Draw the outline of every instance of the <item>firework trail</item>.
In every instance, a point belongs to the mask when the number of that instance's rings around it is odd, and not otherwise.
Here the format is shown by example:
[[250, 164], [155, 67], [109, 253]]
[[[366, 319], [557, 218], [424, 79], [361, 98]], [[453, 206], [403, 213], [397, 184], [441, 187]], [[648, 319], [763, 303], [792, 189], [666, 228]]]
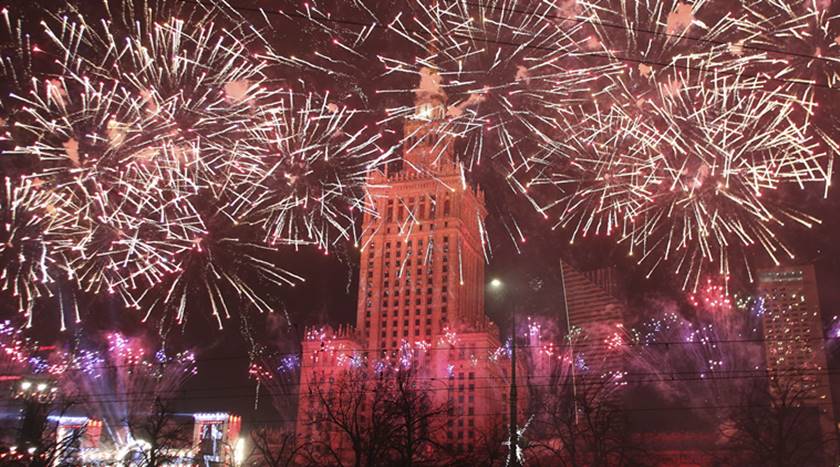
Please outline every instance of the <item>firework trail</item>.
[[17, 184], [7, 177], [0, 189], [0, 214], [3, 218], [0, 227], [0, 255], [2, 290], [11, 293], [18, 305], [18, 311], [26, 313], [30, 321], [34, 302], [37, 298], [50, 294], [49, 284], [55, 280], [52, 275], [54, 273], [52, 247], [45, 234], [62, 222], [63, 216], [58, 213], [63, 208], [58, 200], [47, 190], [40, 190], [38, 181], [24, 180]]
[[[293, 420], [295, 415], [294, 407], [297, 396], [294, 390], [298, 387], [300, 363], [301, 359], [299, 354], [293, 352], [282, 353], [274, 347], [259, 343], [254, 334], [252, 325], [245, 316], [240, 316], [240, 332], [249, 346], [249, 358], [248, 377], [256, 382], [254, 406], [254, 410], [259, 410], [259, 403], [262, 390], [266, 390], [277, 413], [284, 417], [288, 416]], [[283, 342], [288, 342], [284, 338]]]
[[[119, 10], [90, 13], [71, 9], [71, 13], [44, 21], [45, 44], [24, 49], [55, 58], [50, 78], [33, 78], [26, 92], [11, 93], [12, 102], [20, 109], [11, 127], [15, 147], [6, 153], [30, 161], [31, 170], [23, 176], [23, 189], [8, 188], [3, 211], [9, 221], [3, 235], [16, 235], [30, 242], [7, 242], [2, 254], [23, 253], [4, 263], [6, 284], [20, 299], [20, 308], [31, 311], [33, 299], [50, 294], [47, 284], [60, 273], [75, 282], [77, 289], [90, 294], [116, 294], [129, 308], [146, 310], [144, 320], [159, 312], [172, 317], [167, 322], [185, 322], [188, 302], [203, 302], [221, 325], [235, 301], [264, 312], [271, 309], [270, 299], [258, 285], [287, 286], [303, 280], [280, 266], [284, 261], [276, 245], [316, 245], [326, 251], [337, 241], [357, 238], [355, 216], [367, 210], [364, 186], [367, 173], [387, 152], [376, 146], [377, 135], [367, 130], [356, 112], [326, 98], [273, 89], [266, 74], [266, 61], [252, 51], [266, 47], [259, 32], [229, 9], [162, 2], [139, 10], [130, 2], [122, 2]], [[24, 37], [16, 22], [5, 22], [14, 37]], [[10, 221], [40, 232], [24, 233]], [[24, 195], [35, 185], [43, 195]], [[51, 215], [38, 214], [38, 201]], [[11, 196], [30, 197], [14, 203]], [[26, 204], [27, 212], [12, 213]]]
[[380, 137], [359, 122], [367, 112], [348, 109], [330, 101], [328, 95], [322, 98], [312, 94], [300, 94], [289, 91], [279, 95], [276, 105], [267, 109], [259, 115], [260, 126], [250, 128], [249, 139], [244, 142], [241, 172], [239, 199], [231, 203], [229, 210], [232, 216], [258, 224], [265, 233], [268, 244], [314, 244], [326, 251], [337, 240], [329, 237], [334, 233], [338, 239], [352, 241], [358, 245], [357, 217], [366, 212], [373, 213], [372, 204], [366, 195], [367, 176], [390, 155], [376, 144]]

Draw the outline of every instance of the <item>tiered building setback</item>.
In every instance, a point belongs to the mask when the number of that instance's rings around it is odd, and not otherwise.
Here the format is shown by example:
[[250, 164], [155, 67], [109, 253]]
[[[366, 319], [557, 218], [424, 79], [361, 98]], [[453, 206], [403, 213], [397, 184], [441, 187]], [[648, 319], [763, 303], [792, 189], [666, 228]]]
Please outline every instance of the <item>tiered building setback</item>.
[[[482, 223], [486, 214], [483, 192], [467, 184], [455, 153], [454, 140], [440, 127], [447, 114], [445, 94], [440, 86], [440, 78], [434, 70], [422, 68], [422, 84], [416, 92], [415, 113], [404, 121], [403, 165], [399, 171], [376, 171], [370, 176], [368, 189], [376, 210], [364, 216], [361, 244], [360, 284], [355, 328], [344, 328], [329, 345], [334, 348], [337, 342], [343, 348], [338, 357], [343, 363], [351, 353], [363, 354], [367, 362], [405, 358], [404, 348], [421, 349], [410, 353], [411, 363], [429, 384], [435, 402], [451, 404], [438, 440], [456, 451], [468, 449], [492, 425], [507, 421], [507, 382], [503, 363], [491, 362], [487, 356], [500, 345], [498, 329], [485, 315], [484, 304], [485, 283]], [[324, 357], [318, 338], [310, 332], [304, 344], [297, 432], [329, 438], [322, 427], [311, 426], [314, 400], [307, 399], [307, 386], [328, 380], [342, 370], [335, 357]]]

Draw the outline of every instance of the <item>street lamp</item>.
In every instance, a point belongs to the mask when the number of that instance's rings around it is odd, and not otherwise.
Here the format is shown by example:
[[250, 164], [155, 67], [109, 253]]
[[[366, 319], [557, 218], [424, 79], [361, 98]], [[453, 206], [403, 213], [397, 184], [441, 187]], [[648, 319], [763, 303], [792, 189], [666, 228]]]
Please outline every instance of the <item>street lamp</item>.
[[[511, 310], [511, 325], [512, 329], [511, 342], [511, 354], [509, 411], [509, 452], [506, 464], [509, 467], [519, 467], [518, 448], [517, 411], [516, 361], [516, 309], [518, 305], [515, 303]], [[493, 278], [488, 285], [495, 290], [502, 290], [504, 284], [499, 278]]]
[[21, 446], [25, 446], [30, 454], [37, 452], [41, 447], [43, 434], [50, 406], [57, 396], [57, 388], [47, 381], [35, 379], [36, 381], [24, 380], [13, 391], [12, 398], [22, 401], [22, 425], [20, 429], [18, 441]]

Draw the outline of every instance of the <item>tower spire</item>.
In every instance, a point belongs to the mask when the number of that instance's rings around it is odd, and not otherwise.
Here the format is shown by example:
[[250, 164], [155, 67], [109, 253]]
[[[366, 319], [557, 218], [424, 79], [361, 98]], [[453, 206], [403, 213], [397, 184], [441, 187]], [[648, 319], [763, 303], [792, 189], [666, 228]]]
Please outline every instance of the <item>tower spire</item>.
[[444, 118], [446, 114], [446, 108], [447, 96], [442, 85], [442, 78], [436, 69], [428, 66], [422, 66], [419, 71], [420, 77], [420, 82], [418, 86], [415, 90], [415, 112], [414, 119], [425, 120], [440, 120]]
[[421, 66], [419, 71], [420, 77], [420, 82], [418, 86], [415, 90], [415, 119], [428, 120], [435, 120], [444, 119], [446, 112], [447, 95], [443, 87], [443, 80], [438, 71], [437, 67], [433, 64], [439, 52], [436, 39], [432, 37], [427, 44], [426, 49], [428, 53], [427, 58], [421, 61]]
[[403, 125], [405, 150], [403, 155], [407, 166], [421, 172], [431, 169], [437, 171], [444, 169], [451, 171], [455, 160], [453, 139], [447, 132], [445, 126], [441, 124], [447, 115], [447, 95], [443, 86], [443, 79], [432, 63], [438, 52], [433, 40], [425, 49], [431, 54], [426, 59], [418, 60], [420, 67], [419, 71], [420, 81], [414, 91], [414, 114], [406, 118]]

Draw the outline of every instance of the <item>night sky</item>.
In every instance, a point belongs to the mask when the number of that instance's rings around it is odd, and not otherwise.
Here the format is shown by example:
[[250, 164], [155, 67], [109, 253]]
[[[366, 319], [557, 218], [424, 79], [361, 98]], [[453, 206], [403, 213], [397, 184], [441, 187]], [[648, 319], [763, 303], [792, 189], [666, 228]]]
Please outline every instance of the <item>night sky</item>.
[[[647, 268], [637, 266], [626, 254], [626, 247], [605, 238], [578, 239], [572, 247], [568, 241], [570, 232], [551, 228], [554, 223], [535, 213], [528, 203], [511, 192], [490, 163], [469, 174], [469, 181], [485, 189], [489, 211], [487, 225], [494, 253], [486, 267], [486, 277], [516, 278], [517, 282], [542, 283], [538, 291], [519, 292], [529, 314], [555, 320], [562, 330], [559, 258], [563, 258], [583, 271], [612, 265], [619, 271], [622, 298], [627, 302], [632, 315], [642, 316], [651, 303], [673, 303], [676, 308], [687, 309], [685, 294], [670, 270], [662, 267], [647, 279]], [[288, 269], [307, 279], [295, 288], [269, 288], [277, 310], [274, 314], [260, 314], [244, 307], [235, 311], [246, 315], [258, 342], [275, 352], [296, 352], [305, 326], [355, 322], [359, 252], [351, 245], [342, 243], [327, 255], [313, 248], [280, 248], [278, 257]], [[247, 376], [249, 346], [238, 315], [228, 320], [220, 332], [204, 304], [189, 304], [187, 325], [171, 327], [167, 339], [171, 349], [193, 349], [199, 358], [198, 375], [187, 383], [178, 404], [182, 411], [232, 411], [243, 415], [246, 424], [283, 420], [272, 408], [270, 399], [263, 389], [258, 410], [254, 410], [255, 383]], [[826, 324], [840, 310], [840, 198], [835, 188], [825, 200], [821, 190], [790, 193], [790, 202], [820, 216], [824, 222], [809, 231], [791, 225], [784, 233], [794, 248], [798, 262], [816, 264], [822, 312]], [[140, 323], [141, 313], [125, 310], [119, 300], [98, 296], [81, 298], [86, 315], [81, 325], [73, 325], [63, 334], [57, 327], [54, 303], [39, 305], [31, 335], [43, 342], [69, 342], [73, 336], [84, 338], [119, 329], [129, 335], [155, 335], [153, 323]], [[371, 122], [377, 121], [388, 107], [412, 105], [410, 96], [378, 95], [374, 89], [392, 87], [410, 88], [415, 84], [399, 76], [380, 77], [380, 70], [362, 69], [358, 82], [370, 89], [336, 89], [348, 103], [372, 109]], [[282, 52], [306, 57], [330, 39], [320, 34], [310, 34], [312, 26], [292, 18], [270, 17], [275, 24], [272, 40]], [[30, 2], [4, 2], [27, 22], [35, 25], [43, 11], [61, 11], [64, 2], [37, 0]], [[513, 212], [528, 240], [516, 247], [511, 242], [501, 221]], [[493, 295], [486, 296], [487, 314], [505, 330], [508, 316]], [[237, 0], [246, 16], [256, 15], [247, 9], [270, 5], [276, 2]], [[15, 304], [3, 298], [0, 319], [16, 319]], [[26, 166], [20, 160], [5, 159], [0, 168], [9, 175]], [[387, 123], [386, 137], [394, 141], [402, 135], [399, 120]], [[400, 9], [399, 1], [382, 1], [373, 6], [384, 11]], [[354, 17], [355, 9], [337, 7], [335, 17]], [[732, 288], [750, 290], [743, 277], [733, 277]], [[390, 52], [407, 59], [418, 51], [407, 49]], [[389, 39], [378, 31], [370, 43], [376, 45]], [[327, 87], [315, 77], [305, 77], [311, 85]], [[766, 266], [766, 259], [756, 257], [755, 266]], [[832, 367], [838, 366], [837, 355], [830, 355]], [[278, 77], [279, 86], [290, 78]], [[834, 187], [840, 181], [834, 173]]]

